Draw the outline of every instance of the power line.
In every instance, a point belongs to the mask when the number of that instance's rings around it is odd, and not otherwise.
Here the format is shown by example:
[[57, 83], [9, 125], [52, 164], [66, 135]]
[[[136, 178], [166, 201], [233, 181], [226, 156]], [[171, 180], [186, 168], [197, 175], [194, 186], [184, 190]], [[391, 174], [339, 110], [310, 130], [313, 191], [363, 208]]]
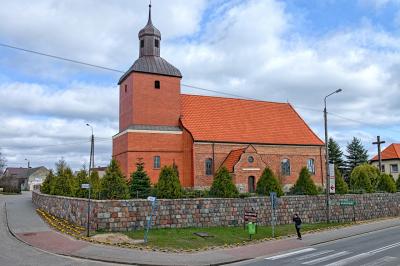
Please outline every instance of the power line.
[[[85, 62], [83, 61], [71, 59], [42, 52], [32, 50], [11, 45], [4, 43], [0, 43], [0, 46], [12, 49], [26, 52], [55, 59], [61, 60], [73, 63], [87, 66], [109, 71], [120, 73], [125, 73], [125, 71], [120, 70], [113, 68], [103, 66]], [[187, 84], [182, 83], [181, 86], [204, 91], [215, 93], [232, 97], [245, 99], [252, 100], [261, 100], [258, 99], [241, 95], [225, 92], [217, 90], [207, 89], [198, 86]], [[339, 118], [357, 123], [367, 125], [371, 127], [379, 127], [363, 121], [352, 119], [338, 114], [330, 113], [330, 115], [335, 116]], [[296, 108], [317, 112], [321, 112], [323, 111], [318, 109], [297, 105], [292, 105]], [[385, 129], [394, 132], [399, 133], [400, 131], [395, 131], [388, 129], [385, 126]], [[64, 144], [59, 144], [62, 145]]]

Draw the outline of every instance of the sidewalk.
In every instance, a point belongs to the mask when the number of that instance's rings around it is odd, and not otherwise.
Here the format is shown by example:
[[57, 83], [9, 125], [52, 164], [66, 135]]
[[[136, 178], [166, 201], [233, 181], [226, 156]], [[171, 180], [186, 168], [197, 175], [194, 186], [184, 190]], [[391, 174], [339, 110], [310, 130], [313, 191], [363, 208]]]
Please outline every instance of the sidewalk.
[[36, 213], [35, 208], [31, 202], [30, 193], [27, 193], [19, 197], [13, 197], [12, 200], [7, 200], [7, 205], [8, 223], [10, 230], [16, 237], [30, 245], [49, 252], [63, 255], [110, 262], [135, 265], [221, 265], [273, 254], [289, 250], [322, 243], [338, 239], [352, 236], [395, 226], [400, 226], [400, 219], [392, 219], [329, 231], [319, 233], [307, 234], [303, 235], [303, 241], [299, 241], [294, 238], [290, 238], [265, 242], [257, 244], [228, 249], [222, 249], [189, 254], [185, 253], [181, 254], [168, 253], [144, 251], [107, 246], [97, 245], [73, 239], [67, 236], [52, 230]]

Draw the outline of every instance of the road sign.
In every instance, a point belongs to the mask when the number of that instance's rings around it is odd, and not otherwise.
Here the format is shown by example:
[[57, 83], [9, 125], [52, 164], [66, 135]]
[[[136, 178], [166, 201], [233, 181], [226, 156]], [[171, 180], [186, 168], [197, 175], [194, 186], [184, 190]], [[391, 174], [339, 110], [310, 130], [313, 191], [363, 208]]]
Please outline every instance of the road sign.
[[350, 199], [346, 199], [344, 200], [340, 200], [339, 203], [341, 206], [352, 206], [356, 205], [356, 202], [354, 200]]
[[150, 196], [146, 198], [148, 199], [147, 200], [151, 202], [155, 202], [156, 201], [156, 197]]
[[84, 189], [90, 189], [90, 184], [86, 184], [88, 183], [84, 184], [81, 184], [81, 188]]
[[270, 196], [271, 204], [273, 209], [276, 209], [277, 205], [277, 193], [275, 192], [270, 192]]
[[335, 194], [336, 190], [335, 173], [335, 167], [333, 163], [330, 163], [329, 166], [329, 193], [331, 194]]

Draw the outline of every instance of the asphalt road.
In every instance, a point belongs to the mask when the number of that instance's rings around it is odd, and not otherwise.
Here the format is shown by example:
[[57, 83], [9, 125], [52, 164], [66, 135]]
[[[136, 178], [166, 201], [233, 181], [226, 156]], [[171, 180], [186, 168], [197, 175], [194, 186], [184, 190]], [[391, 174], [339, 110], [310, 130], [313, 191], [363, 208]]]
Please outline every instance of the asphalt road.
[[[327, 243], [289, 251], [272, 256], [260, 258], [254, 260], [236, 264], [238, 266], [263, 266], [270, 265], [274, 266], [295, 265], [314, 265], [318, 266], [323, 265], [335, 266], [348, 265], [352, 266], [361, 265], [365, 266], [392, 265], [400, 265], [400, 227], [394, 227], [354, 237], [339, 240]], [[293, 240], [297, 242], [302, 240]]]
[[87, 266], [102, 265], [115, 265], [117, 264], [112, 264], [89, 261], [60, 256], [51, 254], [38, 250], [27, 245], [14, 238], [9, 232], [7, 227], [4, 207], [4, 203], [7, 199], [8, 204], [12, 203], [13, 199], [19, 196], [8, 196], [0, 195], [0, 265], [3, 266], [37, 266], [55, 266], [53, 265], [62, 266], [83, 265]]

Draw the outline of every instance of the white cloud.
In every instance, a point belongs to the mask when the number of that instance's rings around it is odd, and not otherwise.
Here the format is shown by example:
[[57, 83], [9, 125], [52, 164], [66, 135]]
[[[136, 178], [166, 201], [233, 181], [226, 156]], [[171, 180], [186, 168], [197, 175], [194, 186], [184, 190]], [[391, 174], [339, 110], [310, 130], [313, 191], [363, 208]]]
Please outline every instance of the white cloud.
[[[362, 138], [367, 145], [376, 133], [391, 140], [399, 140], [400, 134], [393, 133], [394, 126], [400, 122], [400, 107], [398, 103], [400, 96], [400, 37], [374, 26], [372, 22], [366, 24], [361, 22], [359, 28], [335, 30], [317, 37], [302, 36], [295, 32], [297, 20], [286, 9], [284, 3], [271, 0], [253, 1], [155, 1], [153, 22], [161, 30], [163, 38], [162, 55], [182, 71], [185, 83], [260, 99], [284, 102], [288, 100], [296, 106], [309, 108], [297, 110], [322, 137], [322, 111], [323, 97], [337, 88], [342, 88], [344, 92], [329, 98], [329, 111], [341, 114], [348, 118], [366, 122], [361, 124], [330, 115], [330, 126], [332, 133], [343, 145], [355, 135]], [[77, 81], [82, 73], [88, 73], [89, 69], [51, 62], [37, 57], [32, 58], [22, 55], [17, 60], [11, 55], [0, 60], [7, 66], [33, 73], [42, 77], [40, 82], [19, 81], [14, 77], [8, 77], [0, 74], [0, 122], [5, 126], [0, 129], [0, 136], [4, 137], [0, 145], [16, 147], [4, 151], [12, 162], [20, 161], [29, 143], [45, 144], [82, 141], [82, 135], [88, 134], [84, 121], [93, 121], [100, 135], [105, 138], [117, 133], [118, 113], [118, 91], [115, 85], [103, 85], [103, 79]], [[8, 1], [0, 12], [0, 35], [5, 36], [7, 41], [31, 48], [126, 70], [137, 57], [137, 32], [147, 21], [146, 1], [95, 2], [91, 0], [84, 1], [60, 2], [43, 0], [34, 5], [27, 1]], [[87, 157], [84, 145], [78, 147], [71, 145], [61, 149], [45, 149], [34, 155], [40, 160], [55, 162], [54, 158], [64, 154], [78, 167]], [[100, 152], [101, 158], [110, 158], [110, 142]], [[95, 77], [107, 76], [117, 79], [108, 72], [95, 71]], [[204, 93], [193, 89], [183, 88], [187, 92]], [[57, 81], [67, 85], [62, 86], [54, 85]], [[44, 154], [50, 154], [52, 158], [45, 159]], [[89, 8], [95, 4], [97, 9]], [[18, 13], [19, 19], [14, 19]]]

